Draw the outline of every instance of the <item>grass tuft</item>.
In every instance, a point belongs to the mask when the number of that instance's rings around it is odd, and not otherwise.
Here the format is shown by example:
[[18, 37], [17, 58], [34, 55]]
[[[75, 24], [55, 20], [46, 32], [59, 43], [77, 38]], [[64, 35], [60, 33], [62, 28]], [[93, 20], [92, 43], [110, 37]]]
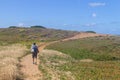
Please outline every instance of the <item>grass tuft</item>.
[[19, 65], [18, 67], [19, 63], [19, 58], [26, 54], [27, 49], [26, 48], [25, 46], [18, 44], [11, 44], [13, 45], [4, 46], [0, 46], [0, 80], [20, 80], [21, 78], [20, 72], [19, 69]]

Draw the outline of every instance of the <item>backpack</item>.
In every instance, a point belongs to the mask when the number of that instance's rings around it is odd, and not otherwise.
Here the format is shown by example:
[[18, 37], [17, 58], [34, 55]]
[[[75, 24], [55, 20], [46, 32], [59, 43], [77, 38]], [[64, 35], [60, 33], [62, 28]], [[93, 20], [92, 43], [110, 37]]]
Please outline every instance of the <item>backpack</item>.
[[39, 52], [37, 46], [32, 46], [31, 51], [31, 52], [35, 52], [38, 53]]
[[34, 49], [32, 47], [31, 52], [34, 52]]
[[34, 49], [35, 45], [32, 45], [31, 48], [31, 52], [32, 52], [36, 51]]

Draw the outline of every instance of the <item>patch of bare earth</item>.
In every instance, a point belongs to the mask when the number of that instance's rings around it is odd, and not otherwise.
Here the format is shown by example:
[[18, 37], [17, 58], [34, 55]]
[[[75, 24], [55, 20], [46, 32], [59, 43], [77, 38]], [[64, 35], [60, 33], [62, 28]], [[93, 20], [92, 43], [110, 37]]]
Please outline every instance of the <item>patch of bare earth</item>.
[[80, 60], [80, 62], [93, 62], [93, 60], [91, 59], [84, 59]]
[[65, 39], [62, 40], [64, 41], [77, 39], [90, 37], [103, 36], [108, 36], [110, 35], [102, 34], [90, 33], [86, 33], [82, 32], [82, 33], [76, 35], [72, 37]]

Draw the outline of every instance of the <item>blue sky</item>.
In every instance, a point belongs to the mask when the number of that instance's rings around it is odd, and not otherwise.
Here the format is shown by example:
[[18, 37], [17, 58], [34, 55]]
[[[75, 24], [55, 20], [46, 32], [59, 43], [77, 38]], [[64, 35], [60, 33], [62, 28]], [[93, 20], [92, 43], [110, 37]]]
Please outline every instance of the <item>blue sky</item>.
[[9, 26], [15, 25], [16, 26], [28, 26], [37, 25], [41, 25], [45, 26], [49, 28], [61, 29], [70, 30], [84, 31], [91, 30], [95, 31], [99, 33], [116, 34], [120, 34], [120, 0], [0, 0], [0, 26], [1, 28], [5, 28]]

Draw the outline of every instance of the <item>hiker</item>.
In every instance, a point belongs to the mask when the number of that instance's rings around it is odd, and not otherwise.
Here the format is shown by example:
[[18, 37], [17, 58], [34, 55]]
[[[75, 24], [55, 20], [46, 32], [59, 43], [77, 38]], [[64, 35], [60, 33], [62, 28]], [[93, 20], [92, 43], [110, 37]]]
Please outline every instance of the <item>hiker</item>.
[[[33, 60], [33, 64], [37, 64], [37, 55], [39, 52], [38, 48], [36, 44], [37, 43], [33, 43], [31, 47], [32, 56]], [[36, 57], [36, 62], [34, 62], [34, 60]]]

